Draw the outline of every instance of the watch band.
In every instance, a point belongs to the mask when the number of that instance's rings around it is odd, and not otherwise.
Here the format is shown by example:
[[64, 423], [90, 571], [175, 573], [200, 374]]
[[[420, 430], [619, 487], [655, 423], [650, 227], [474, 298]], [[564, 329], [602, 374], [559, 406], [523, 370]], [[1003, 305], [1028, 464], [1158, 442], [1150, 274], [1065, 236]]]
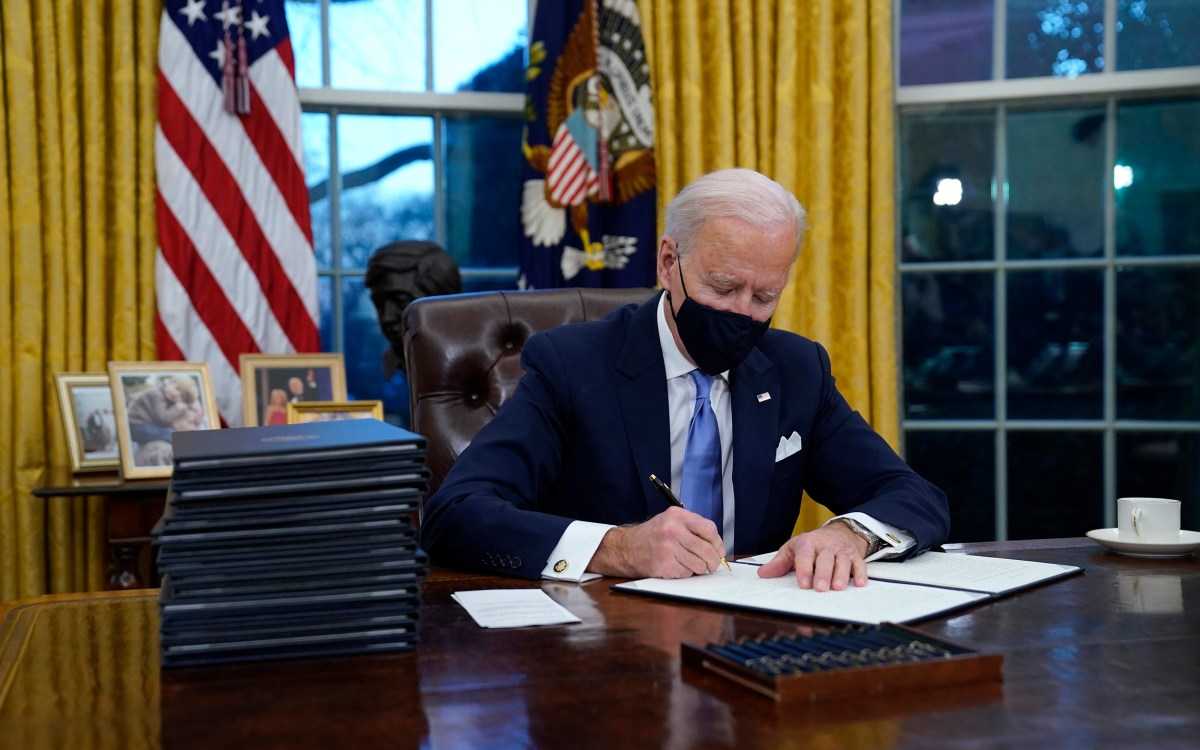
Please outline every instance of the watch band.
[[869, 557], [883, 548], [884, 544], [883, 540], [869, 529], [860, 523], [850, 518], [842, 517], [835, 520], [842, 522], [856, 534], [865, 539], [868, 543], [868, 548], [863, 558]]

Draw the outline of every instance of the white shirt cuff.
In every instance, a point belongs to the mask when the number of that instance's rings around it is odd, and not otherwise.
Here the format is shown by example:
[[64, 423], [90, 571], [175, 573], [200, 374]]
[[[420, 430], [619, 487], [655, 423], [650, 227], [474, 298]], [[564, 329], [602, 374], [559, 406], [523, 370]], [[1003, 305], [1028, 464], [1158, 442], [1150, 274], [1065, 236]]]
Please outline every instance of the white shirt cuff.
[[864, 561], [885, 560], [898, 556], [915, 545], [915, 538], [908, 533], [889, 524], [877, 520], [863, 512], [851, 512], [830, 520], [831, 522], [840, 518], [849, 518], [859, 523], [880, 538], [884, 544], [878, 551], [867, 557]]
[[584, 572], [589, 564], [605, 534], [615, 526], [583, 521], [573, 521], [567, 528], [551, 553], [542, 574], [543, 578], [566, 581], [583, 582], [599, 578], [601, 574]]

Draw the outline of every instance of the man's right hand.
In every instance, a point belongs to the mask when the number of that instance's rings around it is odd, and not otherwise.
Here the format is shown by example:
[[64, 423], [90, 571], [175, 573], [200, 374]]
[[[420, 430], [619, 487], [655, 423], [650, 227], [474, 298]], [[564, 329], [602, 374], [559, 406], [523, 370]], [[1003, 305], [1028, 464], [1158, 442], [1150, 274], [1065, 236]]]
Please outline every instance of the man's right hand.
[[684, 578], [717, 570], [725, 553], [724, 545], [712, 521], [683, 508], [672, 507], [640, 524], [613, 528], [605, 534], [587, 569], [602, 575], [631, 578], [655, 577], [669, 579]]

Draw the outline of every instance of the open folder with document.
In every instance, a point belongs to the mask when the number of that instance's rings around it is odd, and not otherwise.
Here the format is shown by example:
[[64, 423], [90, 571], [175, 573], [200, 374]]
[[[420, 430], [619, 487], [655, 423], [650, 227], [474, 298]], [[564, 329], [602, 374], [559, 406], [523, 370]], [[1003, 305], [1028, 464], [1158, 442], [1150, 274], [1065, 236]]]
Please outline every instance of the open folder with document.
[[873, 562], [868, 564], [869, 585], [860, 588], [850, 585], [846, 590], [822, 592], [799, 589], [793, 573], [774, 579], [759, 577], [757, 567], [771, 558], [773, 553], [735, 562], [731, 569], [677, 580], [645, 579], [613, 585], [614, 590], [849, 623], [877, 624], [883, 622], [906, 623], [937, 615], [1080, 572], [1078, 566], [936, 552], [929, 552], [903, 562]]

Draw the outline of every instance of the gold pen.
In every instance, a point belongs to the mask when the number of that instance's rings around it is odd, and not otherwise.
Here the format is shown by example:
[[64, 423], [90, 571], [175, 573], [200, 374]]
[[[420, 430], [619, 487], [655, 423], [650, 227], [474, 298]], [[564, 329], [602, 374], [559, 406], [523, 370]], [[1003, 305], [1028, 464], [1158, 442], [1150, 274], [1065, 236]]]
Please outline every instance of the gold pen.
[[[669, 504], [682, 508], [687, 508], [671, 489], [671, 488], [659, 479], [654, 473], [649, 475], [650, 481], [663, 497], [667, 500]], [[732, 571], [725, 558], [721, 557], [720, 562], [726, 569]]]

